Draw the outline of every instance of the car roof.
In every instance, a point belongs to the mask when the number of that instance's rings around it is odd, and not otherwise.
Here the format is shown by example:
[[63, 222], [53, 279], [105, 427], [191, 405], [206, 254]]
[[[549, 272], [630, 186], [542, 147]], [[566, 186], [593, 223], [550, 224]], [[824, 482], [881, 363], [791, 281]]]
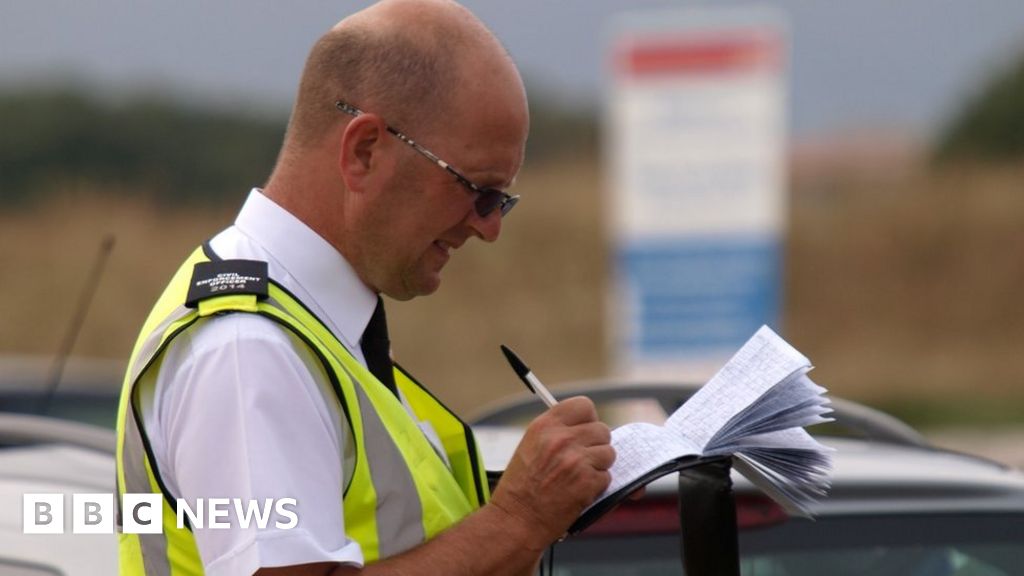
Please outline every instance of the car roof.
[[[936, 448], [901, 445], [865, 440], [835, 437], [818, 437], [819, 441], [835, 450], [833, 458], [832, 486], [827, 497], [810, 506], [814, 514], [861, 514], [921, 512], [950, 512], [973, 511], [979, 512], [1024, 511], [1024, 474], [1013, 468], [979, 457]], [[485, 426], [473, 427], [488, 470], [503, 470], [523, 433], [522, 428]], [[677, 488], [676, 475], [667, 475], [648, 486], [648, 497], [674, 495]], [[734, 490], [739, 494], [758, 494], [759, 490], [734, 470], [733, 474]]]
[[[831, 515], [908, 513], [1024, 511], [1024, 473], [1005, 465], [972, 455], [936, 448], [914, 429], [890, 415], [853, 402], [832, 398], [837, 420], [845, 432], [852, 432], [853, 436], [816, 435], [819, 441], [834, 449], [831, 493], [810, 507], [813, 513]], [[538, 400], [527, 394], [486, 406], [478, 413], [473, 425], [488, 470], [502, 470], [523, 435], [522, 419], [543, 410]], [[600, 404], [624, 398], [650, 398], [660, 403], [667, 413], [671, 413], [700, 386], [692, 384], [666, 383], [632, 383], [624, 385], [602, 381], [589, 381], [561, 388], [555, 393], [557, 398], [583, 394]], [[676, 475], [668, 475], [648, 485], [648, 497], [674, 495], [678, 488]], [[737, 494], [758, 494], [758, 489], [734, 471], [734, 488]]]
[[1008, 466], [976, 456], [937, 448], [892, 444], [846, 438], [818, 438], [821, 442], [836, 449], [833, 458], [833, 483], [829, 497], [818, 502], [815, 509], [819, 512], [851, 514], [882, 512], [896, 513], [918, 511], [1024, 511], [1024, 474]]
[[108, 429], [92, 425], [43, 416], [27, 414], [13, 414], [0, 412], [0, 446], [13, 446], [47, 444], [65, 445], [113, 454], [116, 445], [114, 433]]
[[[587, 396], [599, 406], [624, 401], [651, 401], [661, 408], [661, 417], [672, 413], [700, 388], [700, 384], [688, 382], [610, 380], [604, 379], [572, 382], [551, 391], [558, 400], [578, 395]], [[845, 433], [882, 442], [923, 446], [930, 445], [924, 436], [907, 424], [890, 415], [870, 407], [830, 395], [833, 416]], [[524, 424], [542, 412], [546, 408], [534, 396], [523, 392], [491, 402], [475, 412], [468, 420], [473, 425], [502, 426]], [[605, 420], [613, 427], [625, 423]]]

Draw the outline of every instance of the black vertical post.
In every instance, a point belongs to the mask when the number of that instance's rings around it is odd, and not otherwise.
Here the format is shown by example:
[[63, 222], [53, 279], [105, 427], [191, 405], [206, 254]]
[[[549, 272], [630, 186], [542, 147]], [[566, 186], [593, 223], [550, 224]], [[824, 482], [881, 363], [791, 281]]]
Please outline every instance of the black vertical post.
[[737, 523], [730, 475], [731, 467], [731, 457], [723, 456], [708, 459], [695, 466], [681, 470], [679, 474], [679, 509], [681, 525], [681, 554], [686, 576], [740, 576]]

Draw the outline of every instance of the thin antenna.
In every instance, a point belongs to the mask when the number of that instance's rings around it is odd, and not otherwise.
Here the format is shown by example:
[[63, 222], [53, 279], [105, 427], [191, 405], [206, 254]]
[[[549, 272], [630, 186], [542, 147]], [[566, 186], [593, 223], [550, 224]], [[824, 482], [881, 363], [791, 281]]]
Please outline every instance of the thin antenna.
[[74, 316], [60, 348], [51, 367], [46, 390], [38, 402], [36, 413], [43, 416], [49, 411], [53, 397], [59, 385], [68, 359], [76, 341], [93, 298], [107, 260], [115, 243], [115, 237], [111, 234], [107, 234], [102, 240], [96, 260], [79, 300]]

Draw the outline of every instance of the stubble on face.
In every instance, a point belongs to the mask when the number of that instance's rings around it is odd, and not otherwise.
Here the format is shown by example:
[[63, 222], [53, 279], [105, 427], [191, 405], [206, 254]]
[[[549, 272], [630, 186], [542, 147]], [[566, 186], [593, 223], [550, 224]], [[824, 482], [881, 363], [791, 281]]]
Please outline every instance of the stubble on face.
[[[389, 271], [397, 276], [398, 283], [383, 290], [392, 298], [403, 300], [434, 293], [440, 287], [442, 270], [460, 247], [475, 236], [488, 242], [496, 240], [501, 228], [500, 215], [493, 213], [483, 219], [475, 213], [476, 195], [444, 170], [409, 149], [405, 151], [404, 163], [389, 182], [388, 199], [383, 203], [392, 235], [381, 239], [382, 245], [390, 247], [385, 255], [394, 265]], [[514, 178], [522, 161], [524, 131], [513, 124], [494, 130], [452, 134], [446, 146], [440, 140], [438, 147], [445, 155], [472, 167], [489, 167], [482, 172], [466, 171], [479, 177], [483, 185], [506, 185]], [[474, 141], [485, 147], [471, 147]]]
[[[360, 226], [364, 231], [360, 243], [360, 268], [366, 271], [364, 282], [376, 291], [381, 292], [396, 300], [406, 300], [435, 292], [440, 287], [440, 272], [451, 256], [434, 242], [450, 228], [456, 228], [463, 217], [457, 206], [444, 202], [444, 194], [453, 195], [452, 184], [458, 185], [454, 180], [448, 182], [445, 174], [410, 151], [397, 163], [395, 171], [365, 210]], [[405, 154], [405, 150], [397, 149], [398, 153]]]

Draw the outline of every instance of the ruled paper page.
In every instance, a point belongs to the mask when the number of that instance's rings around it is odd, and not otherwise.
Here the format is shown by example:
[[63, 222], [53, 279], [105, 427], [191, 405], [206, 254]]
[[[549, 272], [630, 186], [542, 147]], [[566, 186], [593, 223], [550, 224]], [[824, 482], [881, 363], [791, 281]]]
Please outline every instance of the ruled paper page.
[[708, 441], [738, 414], [746, 409], [765, 394], [775, 385], [801, 370], [806, 371], [810, 366], [808, 359], [787, 343], [767, 326], [762, 326], [715, 375], [666, 421], [665, 427], [675, 431], [702, 449], [707, 445]]

